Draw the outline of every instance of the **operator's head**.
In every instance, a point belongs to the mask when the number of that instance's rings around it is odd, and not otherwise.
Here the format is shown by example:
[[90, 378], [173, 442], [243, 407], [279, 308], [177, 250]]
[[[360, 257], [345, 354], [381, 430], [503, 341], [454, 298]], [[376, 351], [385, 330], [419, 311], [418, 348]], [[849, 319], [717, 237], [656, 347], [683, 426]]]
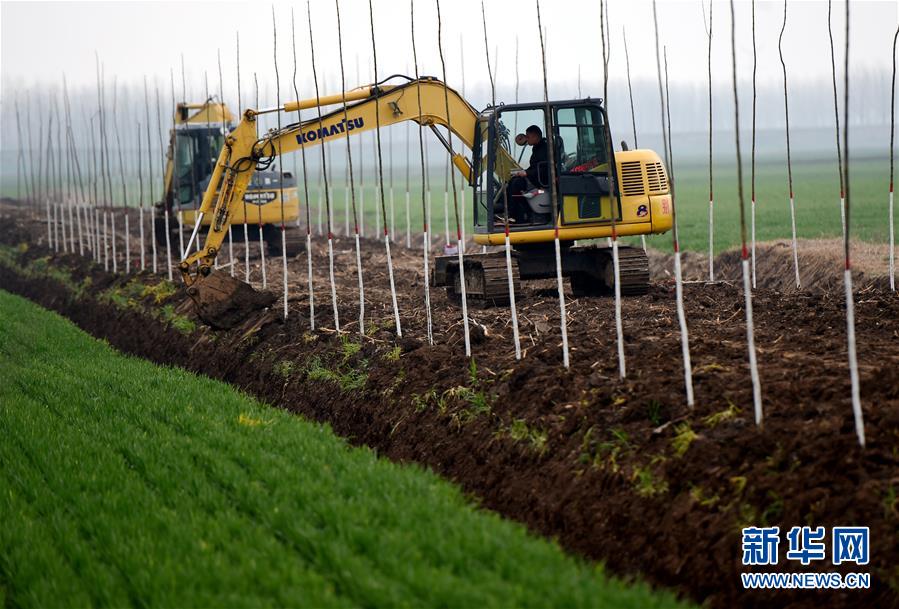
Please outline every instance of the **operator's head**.
[[537, 125], [530, 125], [526, 130], [527, 144], [533, 146], [540, 142], [543, 138], [542, 131]]

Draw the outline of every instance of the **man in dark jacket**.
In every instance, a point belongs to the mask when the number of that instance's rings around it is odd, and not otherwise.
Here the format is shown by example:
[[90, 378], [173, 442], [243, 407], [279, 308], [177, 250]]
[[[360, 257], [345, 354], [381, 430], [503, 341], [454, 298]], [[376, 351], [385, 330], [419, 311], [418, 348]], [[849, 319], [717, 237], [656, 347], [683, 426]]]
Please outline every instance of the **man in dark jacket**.
[[532, 125], [527, 128], [526, 132], [527, 144], [532, 146], [532, 152], [527, 170], [518, 172], [517, 177], [526, 177], [531, 184], [538, 187], [547, 187], [549, 182], [548, 177], [549, 161], [547, 140], [543, 136], [542, 131], [537, 125]]
[[532, 146], [532, 152], [527, 169], [516, 173], [509, 182], [508, 191], [510, 202], [510, 216], [517, 222], [530, 222], [531, 209], [522, 194], [534, 187], [542, 188], [549, 187], [549, 161], [547, 140], [543, 137], [542, 130], [536, 125], [530, 125], [526, 131], [527, 145]]

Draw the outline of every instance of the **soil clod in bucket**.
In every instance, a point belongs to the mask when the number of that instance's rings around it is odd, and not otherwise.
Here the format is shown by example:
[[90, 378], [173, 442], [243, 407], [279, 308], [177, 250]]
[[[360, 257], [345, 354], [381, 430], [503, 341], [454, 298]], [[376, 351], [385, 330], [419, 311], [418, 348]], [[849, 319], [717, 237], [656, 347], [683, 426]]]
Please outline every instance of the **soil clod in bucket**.
[[188, 293], [194, 302], [199, 318], [214, 329], [230, 329], [246, 319], [251, 313], [271, 306], [277, 298], [272, 292], [256, 290], [246, 283], [238, 280], [220, 271], [214, 271], [205, 277], [201, 277], [188, 289]]

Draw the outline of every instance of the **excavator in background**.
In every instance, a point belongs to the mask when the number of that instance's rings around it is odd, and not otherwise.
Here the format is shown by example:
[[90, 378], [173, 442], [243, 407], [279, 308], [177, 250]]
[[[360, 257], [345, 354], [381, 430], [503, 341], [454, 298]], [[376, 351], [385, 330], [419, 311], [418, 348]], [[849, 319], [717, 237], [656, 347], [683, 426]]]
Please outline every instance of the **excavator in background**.
[[[177, 231], [186, 227], [189, 232], [193, 229], [203, 193], [207, 190], [216, 163], [220, 156], [227, 135], [234, 127], [233, 116], [226, 105], [211, 98], [203, 103], [178, 103], [175, 110], [166, 159], [164, 178], [163, 200], [155, 203], [154, 234], [159, 245], [166, 245], [164, 209], [169, 209], [170, 243], [178, 243]], [[294, 226], [299, 210], [296, 179], [292, 172], [267, 169], [256, 172], [239, 202], [232, 209], [230, 224], [247, 224], [253, 226], [251, 238], [256, 238], [259, 232], [256, 226], [261, 225], [266, 248], [272, 256], [282, 252], [280, 229], [282, 219], [281, 196], [283, 191], [285, 233], [288, 255], [295, 255], [303, 251], [304, 237]], [[243, 231], [233, 231], [233, 239], [243, 240]], [[210, 224], [207, 218], [203, 225]]]
[[[202, 319], [215, 326], [217, 313], [233, 309], [251, 287], [214, 269], [214, 261], [258, 166], [266, 166], [275, 156], [410, 120], [430, 128], [446, 148], [454, 166], [473, 190], [474, 242], [484, 245], [503, 245], [510, 197], [525, 197], [518, 205], [528, 205], [527, 220], [510, 225], [515, 290], [522, 280], [555, 277], [554, 239], [557, 229], [560, 241], [562, 270], [576, 295], [602, 295], [615, 289], [611, 249], [602, 245], [575, 246], [573, 242], [622, 236], [665, 233], [672, 227], [672, 206], [666, 170], [658, 154], [649, 149], [615, 151], [608, 145], [607, 116], [600, 99], [588, 99], [492, 106], [478, 113], [460, 94], [436, 78], [396, 76], [336, 95], [284, 103], [281, 107], [245, 111], [240, 124], [228, 134], [199, 209], [202, 224], [210, 227], [203, 247], [180, 262], [179, 269]], [[556, 149], [557, 202], [553, 205], [550, 188], [540, 184], [524, 193], [510, 193], [510, 179], [520, 172], [526, 137], [511, 134], [528, 124], [540, 125], [546, 134], [551, 128]], [[509, 298], [505, 259], [502, 251], [464, 255], [467, 299], [485, 306], [506, 304]], [[619, 246], [621, 294], [645, 294], [649, 285], [648, 259], [641, 248]], [[269, 112], [294, 112], [339, 104], [338, 109], [257, 136], [256, 117]], [[444, 287], [452, 301], [461, 294], [458, 256], [437, 256], [434, 261], [434, 285]], [[439, 127], [452, 131], [454, 149]], [[200, 236], [195, 228], [190, 241]]]

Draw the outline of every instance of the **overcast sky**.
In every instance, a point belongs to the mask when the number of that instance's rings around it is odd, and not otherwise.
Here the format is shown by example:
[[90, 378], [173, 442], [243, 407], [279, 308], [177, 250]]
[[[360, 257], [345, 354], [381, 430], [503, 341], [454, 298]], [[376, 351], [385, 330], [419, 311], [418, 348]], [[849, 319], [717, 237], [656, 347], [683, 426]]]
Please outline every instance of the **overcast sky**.
[[[169, 130], [171, 100], [203, 101], [206, 93], [217, 95], [219, 87], [218, 54], [221, 58], [224, 99], [234, 109], [237, 105], [237, 40], [240, 36], [241, 106], [254, 105], [253, 72], [259, 81], [260, 108], [276, 103], [272, 12], [276, 20], [281, 103], [294, 97], [291, 8], [295, 15], [299, 97], [313, 97], [306, 2], [242, 2], [0, 2], [0, 174], [14, 170], [18, 143], [14, 101], [19, 104], [26, 136], [31, 125], [36, 139], [51, 117], [46, 108], [60, 104], [63, 75], [72, 101], [75, 133], [81, 147], [91, 141], [89, 119], [97, 113], [97, 58], [102, 66], [106, 104], [117, 98], [125, 147], [133, 147], [134, 125], [151, 123], [154, 134]], [[783, 51], [788, 71], [794, 153], [832, 154], [833, 105], [826, 0], [789, 0]], [[897, 1], [853, 0], [851, 4], [851, 125], [859, 129], [851, 144], [869, 154], [884, 154], [889, 137], [891, 50], [899, 16]], [[612, 35], [607, 106], [617, 141], [632, 137], [622, 30], [627, 33], [634, 98], [634, 115], [641, 145], [661, 148], [660, 115], [651, 1], [645, 0], [612, 0], [608, 3]], [[707, 43], [702, 10], [708, 18], [709, 2], [659, 0], [658, 14], [661, 43], [667, 47], [671, 89], [671, 118], [681, 156], [704, 157], [708, 126]], [[549, 93], [554, 100], [603, 95], [599, 0], [542, 0], [543, 22], [547, 37]], [[514, 102], [517, 79], [522, 102], [543, 100], [542, 76], [535, 1], [485, 1], [488, 42], [499, 102]], [[490, 104], [490, 93], [480, 0], [441, 0], [447, 80], [478, 109]], [[783, 75], [777, 48], [785, 4], [760, 0], [755, 4], [758, 63], [757, 111], [761, 153], [782, 154], [784, 128]], [[373, 0], [379, 76], [413, 72], [409, 0]], [[716, 133], [733, 130], [730, 3], [713, 1], [713, 79]], [[347, 87], [371, 82], [372, 47], [368, 0], [340, 0]], [[310, 5], [321, 94], [338, 92], [340, 76], [335, 0], [313, 0]], [[742, 129], [750, 127], [752, 52], [751, 1], [739, 1], [735, 3]], [[415, 0], [415, 29], [420, 73], [440, 77], [435, 0]], [[838, 69], [842, 80], [845, 3], [833, 3], [833, 25]], [[151, 107], [159, 89], [159, 118], [145, 106], [143, 83], [147, 77]], [[182, 93], [181, 59], [185, 66], [186, 92]], [[261, 125], [274, 127], [274, 115], [267, 115]], [[405, 129], [398, 128], [396, 142], [404, 141]]]
[[[180, 64], [184, 55], [189, 89], [200, 90], [206, 71], [214, 89], [218, 82], [217, 52], [221, 52], [226, 92], [236, 88], [236, 35], [241, 35], [241, 79], [246, 92], [255, 70], [259, 75], [263, 95], [275, 96], [274, 78], [272, 4], [263, 2], [4, 2], [0, 3], [3, 94], [36, 83], [59, 83], [64, 73], [72, 87], [96, 82], [95, 52], [109, 77], [116, 76], [120, 83], [142, 82], [144, 75], [168, 85], [172, 68], [180, 91]], [[602, 71], [598, 0], [555, 1], [542, 3], [543, 20], [547, 35], [550, 88], [575, 88], [580, 70], [583, 94], [601, 95]], [[518, 71], [522, 84], [539, 82], [540, 71], [535, 2], [486, 1], [489, 46], [496, 62], [498, 91], [507, 102], [514, 84], [516, 40], [519, 47]], [[448, 82], [461, 90], [463, 55], [465, 87], [485, 92], [488, 79], [479, 0], [444, 0], [441, 4]], [[668, 47], [670, 77], [673, 83], [706, 82], [707, 52], [702, 1], [660, 1], [657, 7], [662, 43]], [[827, 2], [815, 0], [790, 0], [783, 46], [788, 69], [796, 83], [829, 77], [831, 68], [827, 31]], [[632, 75], [635, 80], [656, 78], [651, 2], [636, 0], [612, 0], [608, 3], [612, 30], [610, 74], [622, 77], [625, 67], [622, 28], [627, 30]], [[892, 39], [897, 23], [897, 1], [852, 0], [850, 60], [854, 70], [889, 71]], [[380, 74], [412, 71], [409, 3], [395, 0], [373, 0]], [[295, 13], [300, 87], [308, 82], [310, 63], [306, 2], [274, 2], [283, 98], [292, 97], [291, 8]], [[368, 81], [372, 48], [367, 0], [340, 0], [348, 84], [357, 84], [356, 61], [361, 63], [359, 80]], [[327, 82], [326, 91], [334, 91], [339, 79], [335, 2], [315, 0], [310, 3], [318, 72]], [[758, 1], [756, 7], [759, 84], [776, 82], [783, 78], [776, 47], [783, 18], [784, 2]], [[435, 0], [415, 1], [418, 50], [422, 73], [439, 75]], [[730, 3], [716, 0], [714, 4], [713, 79], [727, 83], [730, 77]], [[749, 76], [752, 61], [750, 1], [736, 3], [740, 74]], [[840, 65], [844, 25], [844, 3], [834, 2], [834, 31]]]

